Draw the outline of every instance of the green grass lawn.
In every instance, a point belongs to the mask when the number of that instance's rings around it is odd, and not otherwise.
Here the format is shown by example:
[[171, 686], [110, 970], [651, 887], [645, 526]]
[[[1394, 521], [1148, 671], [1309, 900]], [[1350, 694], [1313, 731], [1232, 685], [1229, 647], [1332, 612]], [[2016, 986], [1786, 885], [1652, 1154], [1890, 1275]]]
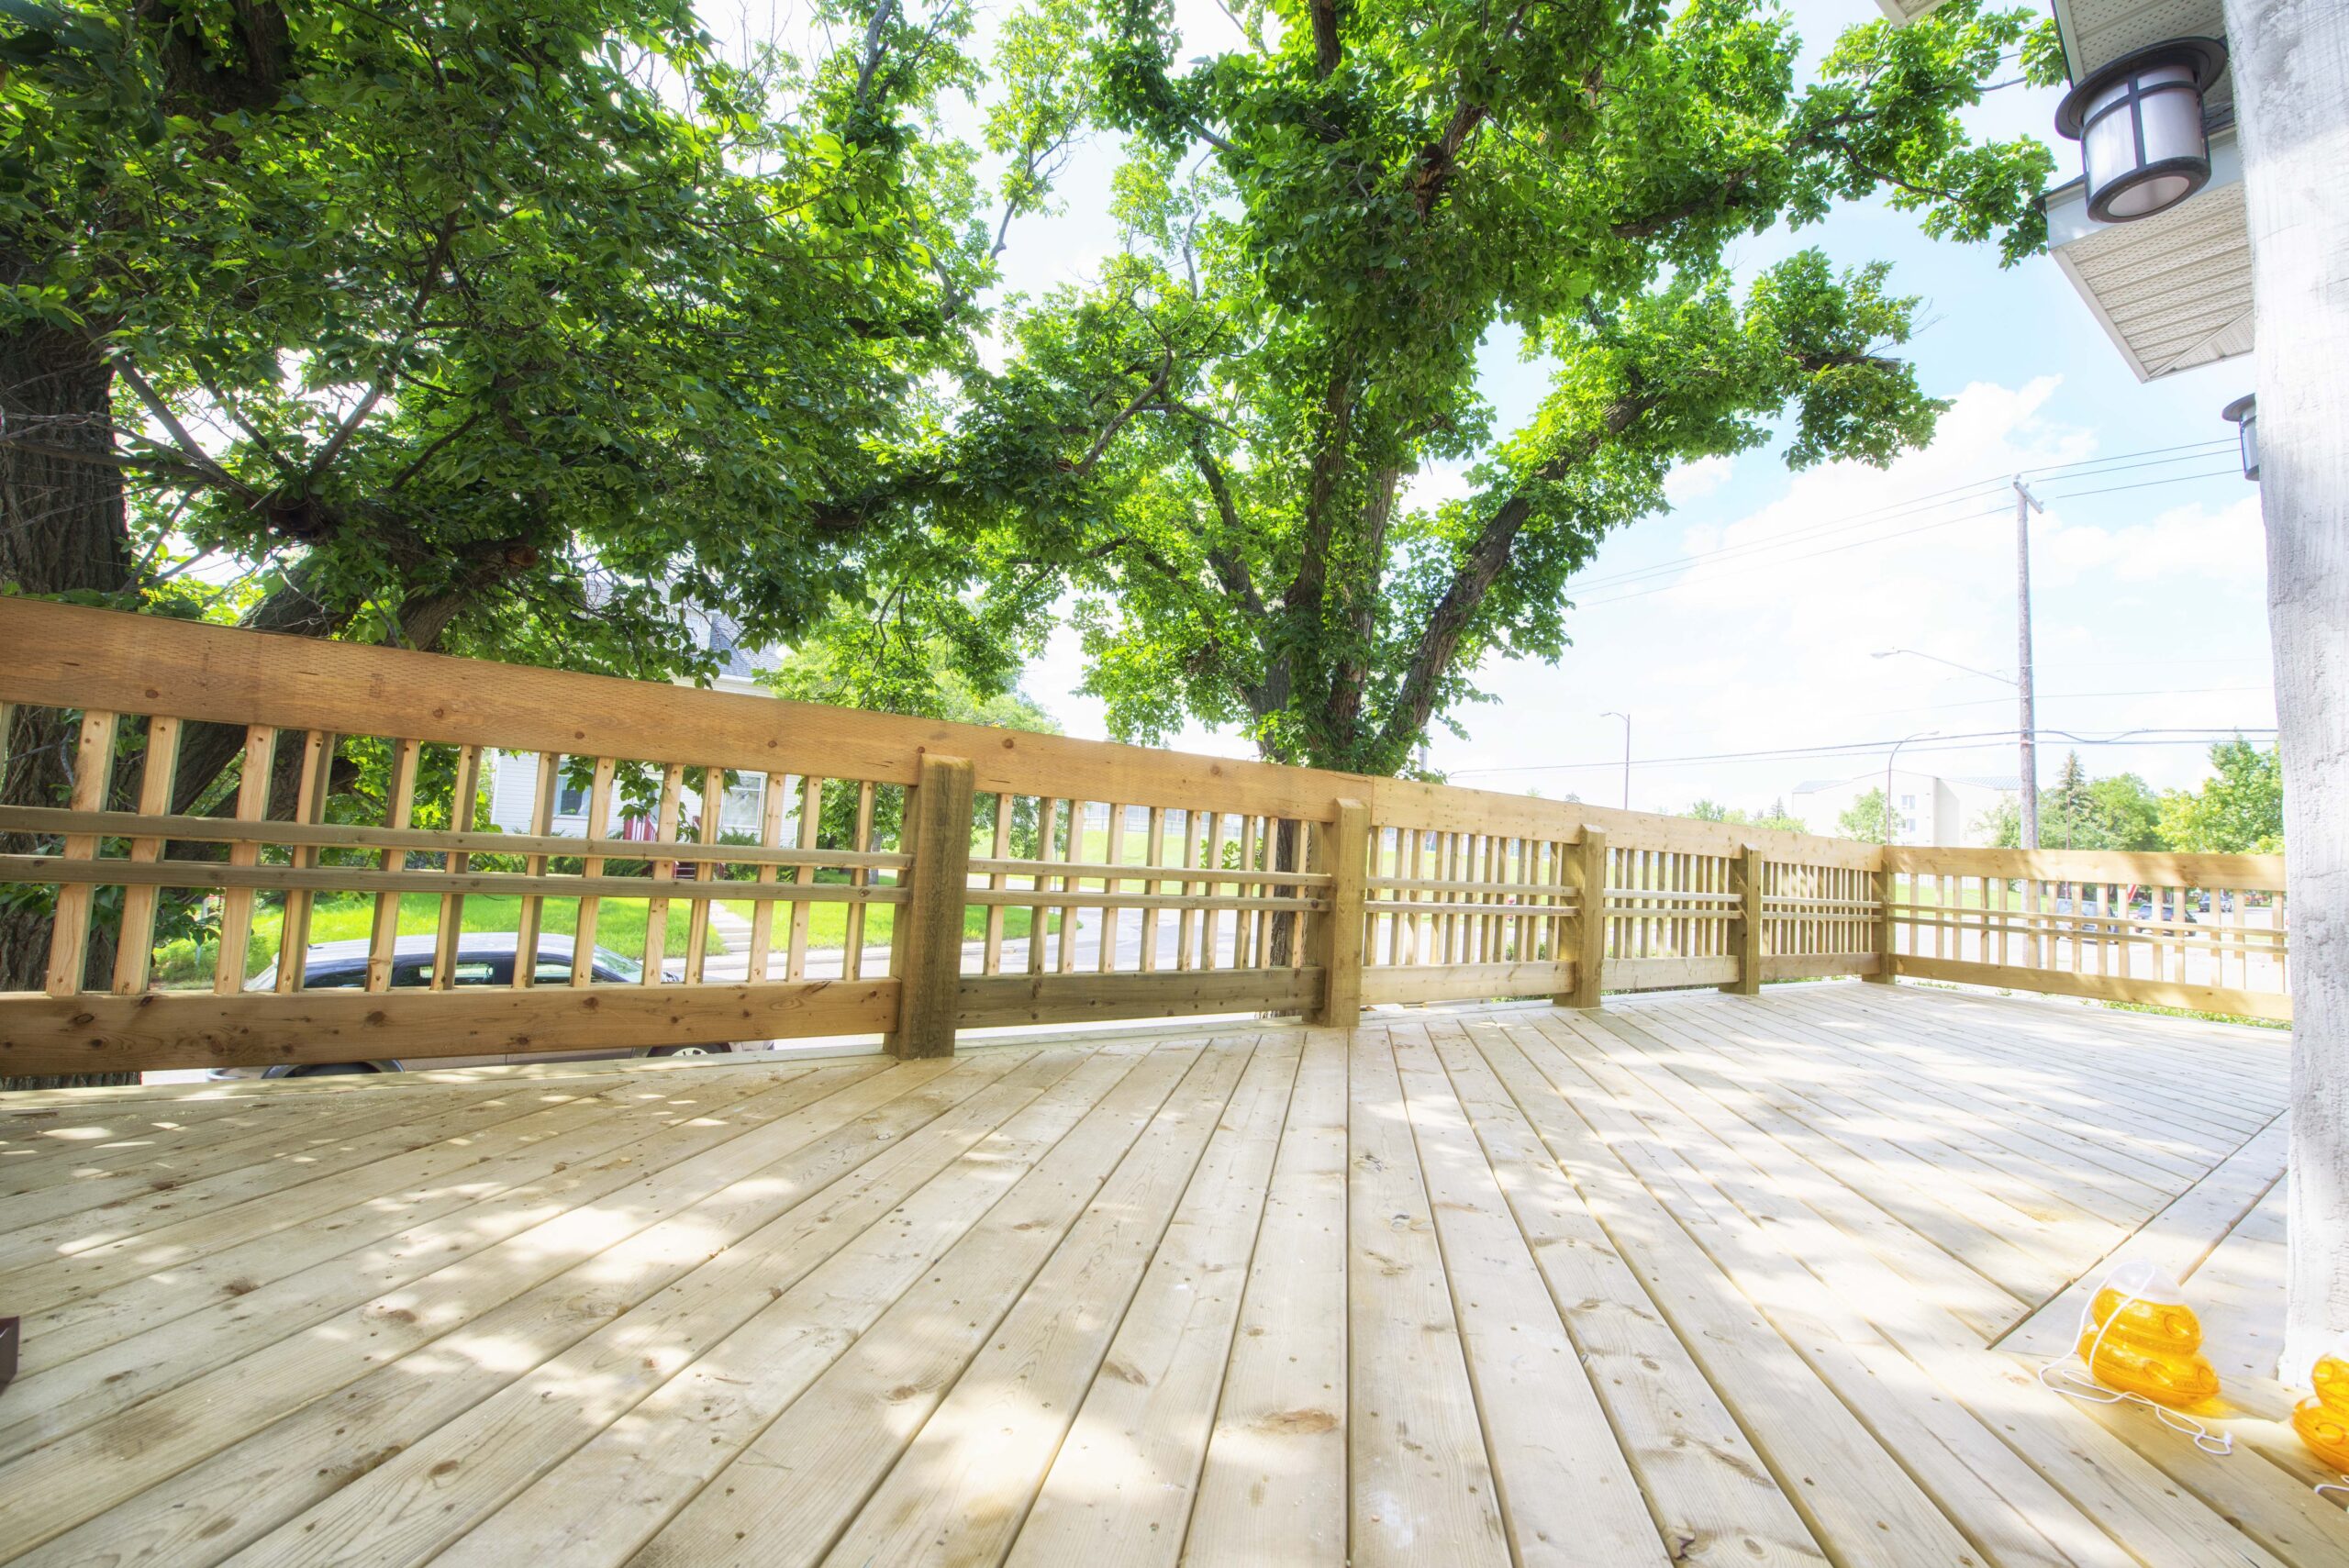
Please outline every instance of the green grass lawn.
[[[808, 945], [811, 951], [839, 950], [845, 947], [850, 905], [836, 903], [809, 904]], [[863, 941], [867, 947], [889, 944], [896, 906], [879, 903], [866, 906]], [[1007, 907], [1002, 929], [1007, 940], [1029, 936], [1034, 914], [1027, 908]], [[777, 904], [770, 951], [787, 951], [790, 932], [789, 905]], [[979, 940], [985, 938], [986, 908], [969, 905], [964, 911], [964, 940]], [[728, 900], [723, 906], [746, 920], [752, 918], [756, 906], [751, 902]], [[1059, 916], [1048, 916], [1048, 930], [1058, 930]]]
[[[366, 895], [323, 897], [314, 906], [309, 930], [312, 944], [364, 938], [371, 933], [374, 900]], [[649, 914], [647, 900], [606, 898], [599, 906], [596, 942], [632, 959], [642, 957]], [[217, 943], [180, 941], [158, 949], [153, 971], [155, 984], [167, 988], [210, 985], [217, 960]], [[463, 900], [462, 929], [474, 932], [511, 932], [518, 926], [520, 900], [518, 896], [472, 895]], [[245, 978], [256, 976], [274, 962], [282, 940], [283, 908], [264, 907], [255, 913]], [[439, 929], [440, 901], [437, 895], [415, 894], [401, 898], [399, 929], [401, 935], [430, 934]], [[542, 903], [542, 929], [549, 933], [574, 934], [578, 900], [548, 898]], [[668, 954], [682, 955], [688, 933], [689, 907], [684, 901], [672, 901], [666, 923]], [[723, 942], [713, 930], [708, 950], [714, 955], [725, 951]]]

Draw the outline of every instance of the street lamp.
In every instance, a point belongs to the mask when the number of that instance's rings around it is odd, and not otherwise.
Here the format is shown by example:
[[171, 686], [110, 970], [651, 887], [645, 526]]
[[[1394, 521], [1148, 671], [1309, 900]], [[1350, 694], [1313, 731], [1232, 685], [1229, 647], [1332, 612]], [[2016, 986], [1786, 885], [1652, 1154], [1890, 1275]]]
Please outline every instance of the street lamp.
[[1913, 740], [1938, 736], [1939, 730], [1929, 730], [1907, 736], [1894, 745], [1887, 758], [1884, 795], [1884, 843], [1891, 844], [1896, 841], [1893, 833], [1892, 800], [1894, 763], [1900, 749]]
[[[2020, 759], [2021, 833], [2024, 849], [2038, 848], [2035, 745], [2035, 699], [2029, 677], [2031, 672], [2027, 585], [2019, 593], [2019, 602], [2024, 606], [2020, 618], [2023, 680], [2017, 679], [1914, 650], [1896, 649], [1878, 651], [1871, 656], [1879, 660], [1900, 654], [1926, 659], [2014, 687], [2021, 694]], [[2024, 499], [2032, 506], [2038, 504], [2026, 495]], [[2019, 522], [2019, 529], [2028, 526]]]
[[2228, 58], [2224, 43], [2210, 38], [2183, 38], [2162, 42], [2117, 59], [2087, 77], [2058, 106], [2055, 121], [2058, 132], [2082, 142], [2089, 217], [2102, 223], [2121, 223], [2150, 217], [2175, 206], [2202, 188], [2211, 175], [2209, 146], [2203, 125], [2203, 95], [2219, 80]]
[[2254, 395], [2247, 395], [2230, 403], [2221, 412], [2221, 417], [2238, 426], [2240, 456], [2244, 478], [2255, 482], [2261, 477], [2256, 432], [2256, 400]]
[[1622, 774], [1622, 807], [1628, 812], [1629, 806], [1631, 757], [1631, 719], [1628, 713], [1610, 711], [1602, 713], [1601, 717], [1613, 717], [1622, 719], [1625, 728], [1624, 740], [1624, 756]]
[[1908, 655], [1943, 663], [1969, 673], [1998, 681], [2011, 686], [2019, 684], [2015, 678], [1966, 665], [1935, 655], [1904, 648], [1896, 648], [1874, 652], [1870, 657], [1880, 660], [1898, 655]]

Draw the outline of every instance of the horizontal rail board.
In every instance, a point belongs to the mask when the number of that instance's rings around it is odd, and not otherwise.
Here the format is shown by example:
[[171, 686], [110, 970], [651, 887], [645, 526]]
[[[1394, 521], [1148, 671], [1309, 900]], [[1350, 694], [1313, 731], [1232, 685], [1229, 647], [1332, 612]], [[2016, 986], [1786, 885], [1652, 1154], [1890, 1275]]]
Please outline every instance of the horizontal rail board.
[[1927, 979], [2110, 1001], [2132, 1002], [2288, 1021], [2291, 1003], [2287, 994], [1974, 962], [1901, 954], [1896, 958], [1896, 973]]
[[839, 884], [761, 883], [746, 881], [434, 871], [387, 872], [367, 868], [237, 865], [211, 862], [67, 859], [54, 856], [0, 855], [0, 881], [18, 884], [197, 888], [246, 888], [264, 891], [359, 892], [627, 898], [902, 904], [908, 895], [903, 887]]
[[368, 733], [440, 743], [913, 784], [925, 752], [971, 759], [976, 790], [1330, 820], [1339, 795], [1359, 795], [1367, 784], [1350, 775], [630, 680], [11, 598], [0, 600], [0, 647], [42, 653], [0, 663], [0, 701], [334, 733]]
[[1364, 913], [1370, 916], [1452, 915], [1494, 916], [1511, 920], [1525, 918], [1553, 919], [1575, 913], [1577, 906], [1573, 903], [1537, 904], [1510, 901], [1447, 902], [1440, 899], [1373, 899], [1364, 901]]
[[1897, 904], [1890, 907], [1903, 926], [2013, 934], [2018, 937], [2078, 937], [2099, 940], [2145, 940], [2171, 946], [2191, 939], [2197, 945], [2242, 943], [2263, 951], [2282, 951], [2290, 933], [2270, 927], [2158, 920], [2132, 916], [2125, 912], [2058, 914], [2045, 911], [1963, 909]]
[[1321, 995], [1326, 973], [1319, 967], [1135, 973], [963, 976], [960, 983], [960, 1025], [969, 1028], [1238, 1012], [1294, 1013], [1314, 1005]]
[[1505, 891], [1524, 897], [1573, 897], [1580, 893], [1578, 885], [1568, 884], [1529, 884], [1511, 882], [1504, 878], [1466, 880], [1419, 879], [1373, 876], [1365, 880], [1365, 887], [1373, 893], [1389, 891], [1486, 893]]
[[1564, 995], [1574, 988], [1576, 969], [1572, 962], [1531, 962], [1437, 966], [1368, 966], [1363, 972], [1363, 998], [1365, 1003], [1410, 1003], [1451, 1000], [1472, 1001], [1506, 997]]
[[836, 851], [668, 840], [623, 840], [481, 831], [456, 831], [183, 816], [150, 816], [117, 811], [78, 812], [56, 808], [0, 806], [0, 832], [39, 835], [91, 834], [104, 837], [160, 839], [188, 842], [254, 843], [372, 851], [395, 849], [414, 851], [555, 855], [577, 858], [655, 859], [685, 862], [885, 870], [909, 868], [913, 857], [891, 851]]
[[1631, 991], [1722, 984], [1736, 979], [1740, 962], [1734, 955], [1619, 959], [1609, 957], [1603, 968], [1605, 987], [1611, 991]]
[[131, 996], [0, 995], [0, 1073], [29, 1075], [142, 1070], [157, 1066], [261, 1066], [654, 1046], [878, 1032], [896, 1024], [898, 982], [877, 979], [849, 982], [822, 980], [749, 984], [673, 984], [363, 992], [337, 989], [284, 994], [150, 993]]
[[1976, 849], [1930, 847], [1887, 847], [1884, 851], [1886, 868], [1896, 874], [1946, 875], [2099, 884], [2119, 883], [2238, 890], [2276, 890], [2286, 886], [2284, 856], [2087, 851]]
[[1329, 899], [1107, 893], [1098, 890], [968, 889], [963, 902], [974, 906], [1034, 908], [1080, 908], [1183, 910], [1322, 912], [1329, 907]]
[[1140, 880], [1241, 885], [1279, 885], [1325, 889], [1334, 884], [1334, 878], [1325, 873], [1275, 871], [1254, 871], [1153, 864], [1122, 864], [974, 857], [969, 863], [971, 873], [1026, 877], [1075, 878], [1088, 880], [1136, 881]]
[[1725, 857], [1741, 855], [1750, 844], [1775, 861], [1803, 865], [1872, 870], [1879, 866], [1880, 846], [1791, 831], [1655, 815], [1573, 801], [1554, 800], [1403, 779], [1348, 779], [1355, 798], [1367, 800], [1377, 832], [1471, 832], [1503, 838], [1579, 844], [1586, 827], [1597, 827], [1619, 848]]
[[1675, 909], [1725, 908], [1734, 911], [1742, 905], [1742, 895], [1735, 893], [1702, 891], [1663, 887], [1650, 888], [1611, 886], [1605, 891], [1609, 908], [1631, 908], [1649, 914], [1654, 906], [1665, 906]]
[[1761, 961], [1762, 978], [1765, 981], [1782, 981], [1846, 975], [1877, 974], [1881, 969], [1880, 959], [1873, 951], [1865, 953], [1766, 955]]

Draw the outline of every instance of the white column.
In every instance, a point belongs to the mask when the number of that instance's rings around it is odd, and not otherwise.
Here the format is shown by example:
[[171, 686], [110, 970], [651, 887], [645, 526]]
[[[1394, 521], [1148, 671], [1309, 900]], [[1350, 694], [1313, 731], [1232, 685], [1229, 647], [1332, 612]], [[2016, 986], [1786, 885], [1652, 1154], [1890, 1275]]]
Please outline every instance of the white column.
[[2299, 1384], [2327, 1339], [2349, 1328], [2349, 6], [2337, 0], [2227, 0], [2225, 9], [2244, 164], [2257, 317], [2257, 412], [2277, 709], [2283, 769], [2294, 1028], [2288, 1319], [2280, 1373]]

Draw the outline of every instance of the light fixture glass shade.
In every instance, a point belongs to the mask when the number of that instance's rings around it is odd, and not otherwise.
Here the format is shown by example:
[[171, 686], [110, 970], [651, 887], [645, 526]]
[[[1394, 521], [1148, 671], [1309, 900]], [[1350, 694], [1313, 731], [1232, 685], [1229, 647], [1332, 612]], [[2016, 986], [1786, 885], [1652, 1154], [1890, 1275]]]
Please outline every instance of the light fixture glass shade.
[[2210, 39], [2184, 39], [2166, 41], [2110, 62], [2081, 82], [2058, 106], [2057, 129], [2082, 141], [2089, 216], [2102, 222], [2131, 222], [2167, 210], [2199, 191], [2210, 178], [2209, 146], [2203, 127], [2203, 95], [2225, 68], [2224, 44]]
[[2238, 426], [2241, 462], [2245, 479], [2257, 481], [2260, 477], [2255, 395], [2248, 395], [2229, 404], [2221, 412], [2221, 417]]

